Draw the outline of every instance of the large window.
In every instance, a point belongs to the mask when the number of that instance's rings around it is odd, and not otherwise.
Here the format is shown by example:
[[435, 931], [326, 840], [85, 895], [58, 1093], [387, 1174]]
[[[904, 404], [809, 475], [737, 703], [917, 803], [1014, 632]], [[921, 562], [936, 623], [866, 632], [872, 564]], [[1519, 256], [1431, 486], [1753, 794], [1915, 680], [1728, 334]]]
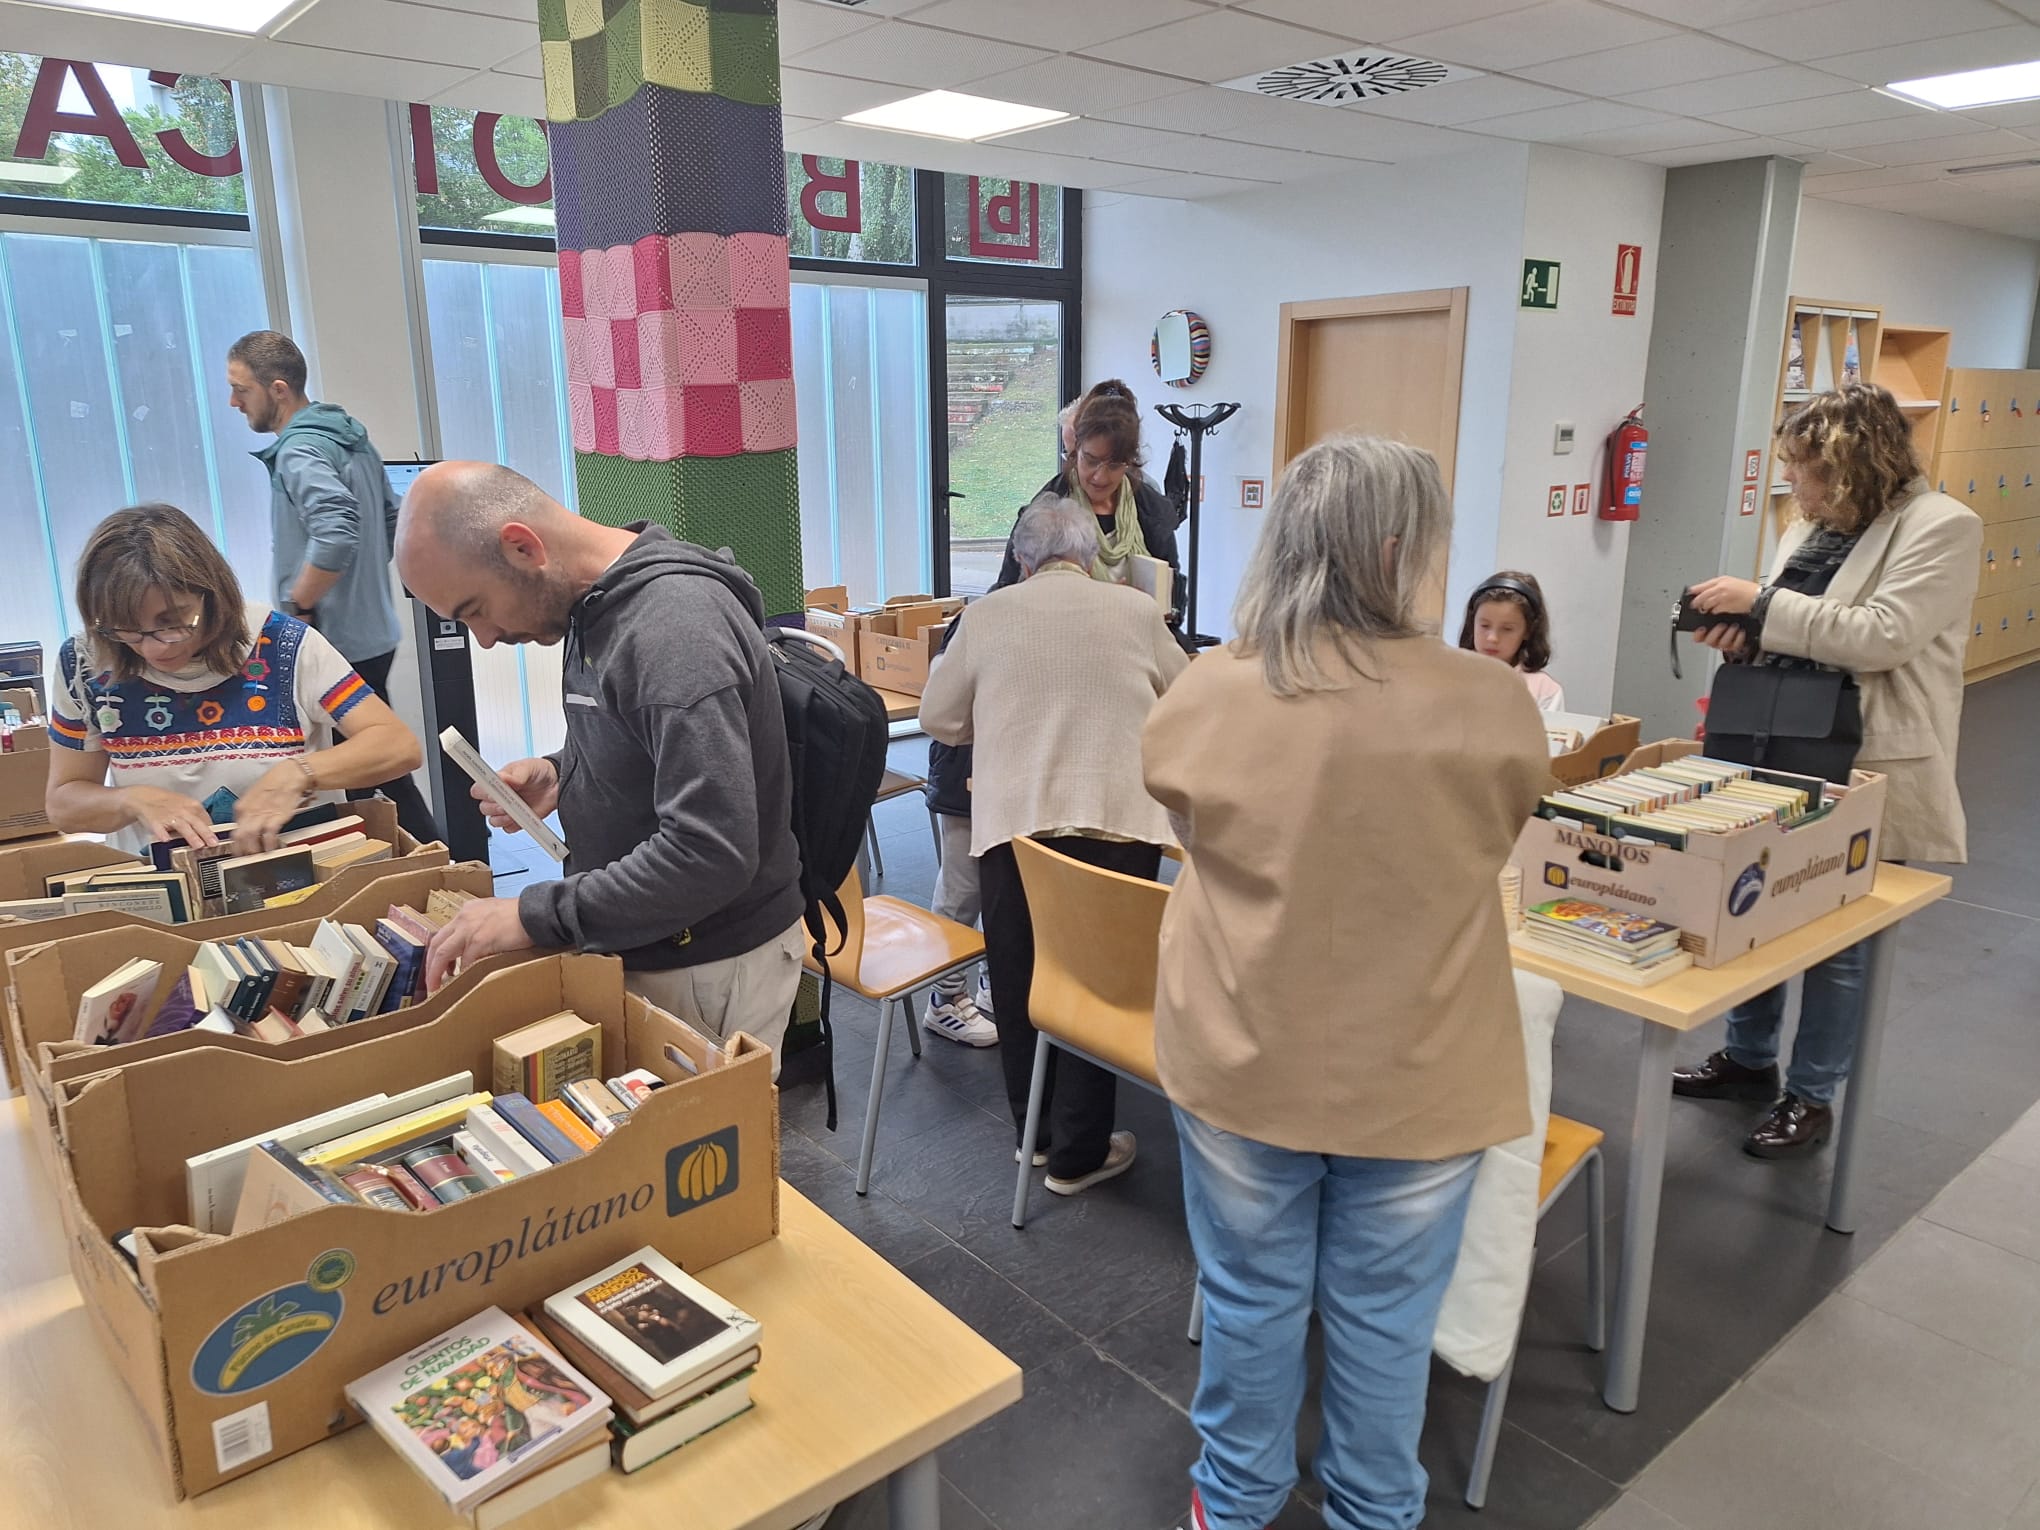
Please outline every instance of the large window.
[[950, 592], [975, 596], [988, 590], [1000, 571], [1005, 541], [1020, 508], [1059, 470], [1057, 422], [1063, 377], [1062, 304], [1058, 301], [992, 296], [951, 296], [946, 303], [948, 484], [955, 498], [950, 507]]
[[0, 371], [0, 543], [8, 558], [0, 636], [40, 641], [49, 659], [77, 620], [71, 597], [77, 556], [94, 525], [114, 510], [143, 500], [174, 503], [216, 536], [252, 599], [268, 593], [270, 543], [267, 474], [249, 454], [262, 443], [229, 405], [223, 374], [225, 351], [238, 336], [267, 323], [259, 264], [248, 227], [230, 97], [217, 81], [0, 52]]

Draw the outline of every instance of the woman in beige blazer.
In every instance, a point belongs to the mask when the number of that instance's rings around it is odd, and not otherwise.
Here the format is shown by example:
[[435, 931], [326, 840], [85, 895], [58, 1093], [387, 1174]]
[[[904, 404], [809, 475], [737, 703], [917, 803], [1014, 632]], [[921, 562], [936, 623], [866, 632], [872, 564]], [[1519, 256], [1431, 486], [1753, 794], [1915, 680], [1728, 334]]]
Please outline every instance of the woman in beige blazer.
[[1203, 1450], [1191, 1473], [1196, 1530], [1256, 1528], [1276, 1519], [1296, 1479], [1295, 1431], [1312, 1309], [1322, 1320], [1324, 1441], [1317, 1459], [1330, 1524], [1413, 1525], [1422, 1517], [1427, 1478], [1417, 1459], [1432, 1339], [1481, 1149], [1529, 1131], [1528, 1080], [1496, 876], [1551, 775], [1538, 708], [1514, 672], [1442, 642], [1419, 616], [1449, 540], [1451, 509], [1433, 458], [1413, 447], [1363, 437], [1314, 445], [1285, 469], [1236, 604], [1237, 640], [1197, 660], [1152, 712], [1144, 741], [1145, 776], [1189, 854], [1164, 916], [1156, 1005], [1156, 1060], [1178, 1122], [1187, 1213], [1207, 1315], [1193, 1418]]
[[[1695, 635], [1729, 656], [1755, 662], [1808, 663], [1855, 673], [1860, 691], [1863, 737], [1856, 766], [1888, 777], [1881, 858], [1965, 861], [1967, 830], [1954, 770], [1963, 698], [1963, 657], [1979, 573], [1981, 520], [1957, 500], [1926, 487], [1906, 419], [1888, 390], [1866, 384], [1817, 395], [1779, 426], [1777, 454], [1802, 515], [1785, 535], [1765, 585], [1722, 575], [1695, 588], [1694, 601], [1703, 611], [1755, 615], [1761, 627], [1753, 655], [1740, 626], [1718, 626]], [[1696, 1066], [1674, 1070], [1674, 1092], [1687, 1097], [1761, 1100], [1772, 1108], [1744, 1143], [1753, 1157], [1780, 1158], [1813, 1152], [1831, 1134], [1833, 1096], [1850, 1071], [1860, 1024], [1870, 946], [1866, 941], [1814, 967], [1805, 976], [1799, 1027], [1782, 1097], [1776, 1061], [1786, 990], [1775, 988], [1730, 1012], [1727, 1045]]]

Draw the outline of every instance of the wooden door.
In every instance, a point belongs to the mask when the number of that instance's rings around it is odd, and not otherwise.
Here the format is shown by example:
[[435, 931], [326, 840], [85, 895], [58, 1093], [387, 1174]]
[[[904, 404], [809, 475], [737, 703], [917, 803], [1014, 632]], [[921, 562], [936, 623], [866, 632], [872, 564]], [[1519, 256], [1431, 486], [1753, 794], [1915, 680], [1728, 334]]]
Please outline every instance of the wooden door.
[[[1454, 481], [1468, 288], [1286, 303], [1280, 309], [1274, 474], [1310, 444], [1342, 431], [1372, 434], [1422, 447], [1435, 456], [1448, 493]], [[1440, 568], [1431, 607], [1442, 608], [1444, 571]]]

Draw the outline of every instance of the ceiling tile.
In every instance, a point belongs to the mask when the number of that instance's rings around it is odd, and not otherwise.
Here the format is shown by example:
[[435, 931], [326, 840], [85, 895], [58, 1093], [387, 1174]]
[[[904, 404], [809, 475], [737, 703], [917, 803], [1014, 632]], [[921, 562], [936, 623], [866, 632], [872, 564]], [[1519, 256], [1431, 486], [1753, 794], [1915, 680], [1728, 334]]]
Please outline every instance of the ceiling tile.
[[1192, 0], [1111, 0], [1107, 5], [1095, 0], [1027, 0], [1021, 5], [1007, 0], [940, 0], [912, 14], [914, 22], [1059, 51], [1074, 51], [1187, 18], [1210, 14], [1207, 7]]
[[1769, 57], [1707, 37], [1689, 34], [1646, 41], [1544, 64], [1525, 66], [1519, 71], [1525, 76], [1557, 87], [1602, 96], [1640, 92], [1764, 69], [1774, 63]]
[[1408, 51], [1480, 68], [1508, 70], [1672, 35], [1675, 28], [1586, 0], [1544, 0], [1540, 4], [1476, 22], [1426, 31], [1408, 36], [1382, 39]]
[[1795, 65], [1779, 66], [1633, 94], [1626, 92], [1614, 97], [1627, 103], [1685, 115], [1712, 117], [1724, 112], [1860, 89], [1859, 82]]
[[198, 74], [220, 74], [248, 47], [249, 37], [171, 25], [140, 23], [129, 19], [0, 0], [0, 37], [6, 50], [62, 58], [75, 58], [139, 68], [176, 70]]
[[466, 80], [474, 71], [453, 66], [267, 40], [244, 41], [246, 45], [227, 70], [228, 78], [365, 95], [400, 101], [427, 101]]
[[1940, 37], [1917, 43], [1830, 56], [1813, 61], [1823, 70], [1870, 84], [1884, 84], [1894, 81], [2040, 59], [2040, 27], [2024, 24]]
[[988, 75], [1010, 70], [1050, 57], [1042, 50], [915, 25], [909, 21], [889, 20], [794, 57], [804, 67], [860, 78], [916, 87], [920, 89], [955, 88]]
[[1765, 138], [1743, 138], [1719, 144], [1649, 152], [1632, 157], [1669, 168], [1768, 156], [1795, 157], [1795, 146], [1780, 140]]
[[1524, 141], [1550, 142], [1577, 137], [1587, 133], [1657, 124], [1670, 120], [1659, 114], [1612, 101], [1586, 100], [1574, 104], [1509, 115], [1467, 124], [1468, 131]]
[[1355, 104], [1349, 109], [1392, 117], [1401, 120], [1447, 126], [1500, 115], [1577, 102], [1580, 96], [1531, 82], [1498, 75], [1485, 75], [1472, 79], [1451, 81], [1415, 92]]
[[1823, 128], [1807, 128], [1796, 130], [1790, 135], [1793, 140], [1810, 146], [1852, 152], [1859, 146], [1877, 143], [1920, 140], [1939, 137], [1952, 137], [1975, 131], [1974, 125], [1963, 118], [1949, 114], [1921, 110], [1908, 116]]
[[1221, 133], [1278, 118], [1289, 121], [1305, 113], [1318, 114], [1326, 109], [1263, 98], [1253, 94], [1200, 84], [1158, 98], [1102, 110], [1099, 114], [1115, 121], [1185, 133]]
[[1891, 186], [1938, 179], [1940, 174], [1936, 167], [1920, 165], [1863, 168], [1837, 172], [1813, 173], [1809, 163], [1809, 173], [1805, 185], [1808, 192], [1824, 195], [1835, 192]]
[[1621, 0], [1625, 8], [1686, 27], [1707, 31], [1716, 30], [1730, 23], [1811, 8], [1824, 0], [1757, 0]]
[[1266, 183], [1222, 177], [1185, 174], [1172, 174], [1112, 187], [1113, 192], [1129, 195], [1177, 199], [1200, 200], [1242, 192], [1266, 190]]
[[1850, 155], [1878, 165], [1973, 163], [1999, 158], [2040, 154], [2040, 145], [2007, 130], [1919, 140], [1851, 146]]
[[483, 71], [432, 98], [432, 104], [466, 109], [543, 118], [546, 111], [543, 84], [539, 79], [499, 72]]
[[2029, 100], [1992, 107], [1968, 109], [1960, 112], [1960, 116], [1983, 124], [2022, 130], [2040, 126], [2040, 100]]
[[1221, 81], [1342, 51], [1346, 45], [1343, 39], [1238, 11], [1218, 10], [1119, 40], [1083, 49], [1088, 55], [1206, 82]]
[[1728, 143], [1750, 136], [1706, 122], [1676, 117], [1659, 123], [1602, 130], [1554, 141], [1560, 146], [1590, 153], [1627, 156], [1659, 151]]
[[1082, 119], [1045, 126], [1027, 133], [1030, 148], [1037, 151], [1148, 166], [1161, 170], [1197, 171], [1200, 167], [1199, 148], [1203, 141], [1198, 136], [1093, 119]]
[[1536, 0], [1371, 0], [1363, 5], [1350, 0], [1246, 0], [1238, 8], [1363, 42], [1381, 42], [1385, 39], [1477, 21], [1529, 6]]
[[1847, 92], [1743, 110], [1712, 113], [1715, 121], [1757, 133], [1772, 133], [1793, 137], [1796, 130], [1836, 127], [1883, 120], [1916, 118], [1923, 114], [1923, 109], [1860, 85]]
[[777, 17], [780, 56], [784, 59], [792, 58], [880, 24], [886, 18], [863, 8], [853, 9], [831, 3], [819, 3], [815, 0], [780, 0]]
[[898, 99], [901, 94], [900, 87], [796, 68], [783, 67], [781, 73], [782, 110], [795, 115], [834, 120]]
[[973, 93], [1085, 115], [1105, 113], [1138, 103], [1189, 92], [1202, 94], [1206, 89], [1176, 78], [1065, 55], [985, 77], [972, 82]]
[[405, 0], [405, 2], [429, 6], [444, 10], [455, 10], [477, 15], [491, 16], [524, 23], [532, 29], [532, 36], [536, 38], [536, 0]]
[[1328, 108], [1270, 99], [1236, 91], [1215, 91], [1211, 94], [1227, 98], [1227, 115], [1203, 129], [1216, 136], [1345, 157], [1383, 160], [1412, 159], [1491, 146], [1491, 141], [1446, 128], [1406, 122], [1346, 108]]
[[1279, 182], [1300, 180], [1353, 168], [1352, 159], [1210, 137], [1197, 139], [1195, 168], [1198, 172]]
[[1806, 168], [1806, 177], [1810, 179], [1823, 175], [1845, 174], [1871, 168], [1867, 162], [1834, 152], [1819, 150], [1803, 150], [1791, 157], [1798, 158]]
[[526, 52], [497, 64], [494, 72], [542, 80], [542, 57], [540, 48], [535, 46]]
[[1932, 0], [1927, 5], [1915, 0], [1829, 0], [1813, 7], [1710, 28], [1729, 40], [1790, 59], [1816, 59], [1839, 53], [1905, 44], [2004, 25], [2008, 14], [1990, 0]]
[[534, 47], [534, 24], [398, 3], [394, 0], [349, 0], [343, 5], [321, 0], [273, 34], [280, 42], [346, 50], [367, 46], [384, 55], [482, 69]]

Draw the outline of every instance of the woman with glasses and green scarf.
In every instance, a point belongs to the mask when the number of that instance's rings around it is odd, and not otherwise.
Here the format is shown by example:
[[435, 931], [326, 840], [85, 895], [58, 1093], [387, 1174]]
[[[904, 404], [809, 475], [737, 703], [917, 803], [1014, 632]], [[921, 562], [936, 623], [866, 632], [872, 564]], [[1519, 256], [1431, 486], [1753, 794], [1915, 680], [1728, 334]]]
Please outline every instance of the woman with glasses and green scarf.
[[[1094, 579], [1127, 584], [1133, 555], [1149, 556], [1167, 563], [1172, 573], [1172, 588], [1180, 595], [1182, 580], [1175, 535], [1177, 516], [1173, 503], [1143, 477], [1140, 414], [1127, 384], [1115, 379], [1099, 383], [1077, 404], [1071, 445], [1062, 470], [1039, 494], [1072, 499], [1092, 510], [1098, 525], [1099, 551], [1091, 569]], [[1009, 540], [995, 590], [1020, 582], [1022, 575]], [[1167, 612], [1170, 628], [1180, 636], [1177, 610]]]
[[218, 843], [215, 825], [231, 818], [236, 849], [270, 850], [287, 819], [314, 802], [341, 802], [348, 787], [371, 787], [416, 769], [423, 755], [418, 740], [319, 632], [259, 601], [245, 605], [237, 578], [218, 548], [183, 511], [161, 503], [117, 511], [93, 531], [79, 560], [75, 603], [84, 628], [63, 643], [51, 695], [47, 814], [59, 830], [107, 834], [118, 848], [141, 852], [152, 840], [179, 839], [198, 846]]

